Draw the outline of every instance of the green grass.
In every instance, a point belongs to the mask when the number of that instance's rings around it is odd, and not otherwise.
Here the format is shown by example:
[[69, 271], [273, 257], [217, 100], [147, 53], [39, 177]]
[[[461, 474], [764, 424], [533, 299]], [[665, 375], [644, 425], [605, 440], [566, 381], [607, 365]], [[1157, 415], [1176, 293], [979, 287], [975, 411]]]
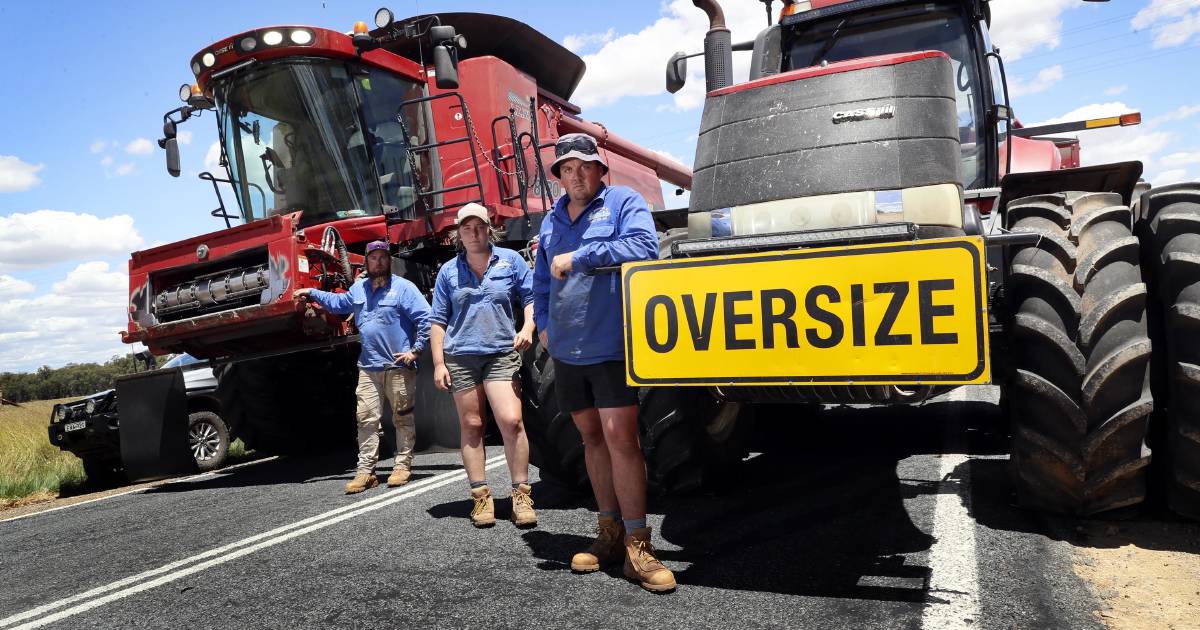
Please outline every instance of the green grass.
[[[81, 460], [72, 453], [60, 449], [49, 442], [47, 429], [52, 408], [56, 403], [73, 401], [79, 398], [79, 397], [23, 403], [21, 407], [0, 406], [0, 508], [15, 504], [23, 499], [37, 496], [38, 500], [55, 497], [62, 489], [82, 486], [86, 480]], [[247, 458], [254, 451], [248, 451], [240, 439], [232, 442], [229, 448], [227, 461], [231, 464]]]
[[56, 403], [75, 399], [24, 402], [21, 407], [0, 406], [0, 503], [29, 496], [38, 493], [56, 493], [64, 487], [81, 485], [85, 478], [82, 463], [75, 455], [61, 450], [49, 442], [47, 429], [51, 410]]

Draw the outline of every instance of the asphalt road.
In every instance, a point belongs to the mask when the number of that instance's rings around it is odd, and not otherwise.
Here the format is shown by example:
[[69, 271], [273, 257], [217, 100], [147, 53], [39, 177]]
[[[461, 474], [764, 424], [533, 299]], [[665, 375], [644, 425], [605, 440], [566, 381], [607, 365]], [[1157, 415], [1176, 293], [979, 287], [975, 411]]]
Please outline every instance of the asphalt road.
[[[898, 409], [830, 409], [810, 418], [796, 417], [796, 408], [763, 409], [761, 450], [723, 490], [697, 496], [652, 500], [650, 520], [662, 558], [675, 572], [681, 588], [671, 595], [651, 595], [614, 572], [575, 576], [567, 567], [571, 554], [587, 545], [596, 521], [588, 501], [546, 481], [533, 484], [539, 527], [520, 531], [504, 520], [488, 531], [469, 527], [467, 485], [455, 452], [417, 456], [414, 482], [402, 489], [379, 488], [346, 497], [340, 487], [351, 475], [352, 458], [281, 459], [0, 523], [0, 630], [31, 627], [148, 628], [600, 627], [877, 628], [1091, 628], [1097, 604], [1072, 570], [1071, 523], [1021, 511], [1011, 505], [1003, 429], [991, 389], [970, 387], [919, 407]], [[488, 448], [494, 489], [508, 484], [500, 448]], [[508, 501], [500, 500], [497, 516], [507, 517]]]

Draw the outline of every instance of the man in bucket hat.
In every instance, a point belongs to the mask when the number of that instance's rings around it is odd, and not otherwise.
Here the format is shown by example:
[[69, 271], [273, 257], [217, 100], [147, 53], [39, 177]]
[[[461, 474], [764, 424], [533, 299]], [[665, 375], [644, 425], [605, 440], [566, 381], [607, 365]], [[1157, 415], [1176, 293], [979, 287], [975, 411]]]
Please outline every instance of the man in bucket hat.
[[327, 311], [337, 314], [352, 314], [361, 336], [358, 385], [356, 391], [359, 452], [356, 475], [344, 488], [347, 495], [362, 492], [380, 484], [374, 470], [378, 459], [378, 431], [382, 415], [382, 403], [389, 404], [396, 433], [395, 463], [386, 484], [393, 487], [407, 484], [411, 475], [412, 452], [415, 444], [415, 422], [413, 411], [415, 392], [416, 359], [428, 342], [430, 305], [412, 282], [392, 274], [389, 246], [385, 241], [373, 241], [366, 246], [366, 276], [357, 280], [346, 293], [334, 293], [308, 288], [297, 289], [292, 293], [295, 300], [311, 299]]
[[566, 191], [542, 223], [533, 283], [535, 319], [541, 340], [554, 361], [559, 408], [570, 413], [583, 438], [587, 471], [599, 509], [597, 538], [588, 550], [574, 555], [570, 565], [576, 572], [592, 572], [624, 560], [624, 574], [650, 591], [670, 591], [676, 587], [674, 576], [655, 556], [646, 522], [646, 466], [639, 443], [637, 390], [626, 385], [619, 273], [588, 275], [596, 269], [631, 261], [657, 259], [658, 241], [651, 214], [642, 196], [626, 186], [606, 186], [601, 179], [608, 169], [594, 138], [585, 134], [566, 134], [557, 141], [551, 170]]

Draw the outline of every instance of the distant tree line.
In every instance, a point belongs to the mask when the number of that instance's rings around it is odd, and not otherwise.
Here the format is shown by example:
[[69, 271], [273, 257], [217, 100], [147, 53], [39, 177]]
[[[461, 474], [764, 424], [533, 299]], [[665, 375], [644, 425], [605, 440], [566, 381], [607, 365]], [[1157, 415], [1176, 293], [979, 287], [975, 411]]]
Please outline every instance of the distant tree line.
[[[116, 377], [142, 371], [146, 366], [131, 355], [118, 355], [103, 363], [69, 364], [60, 368], [42, 367], [31, 373], [0, 373], [0, 391], [5, 399], [18, 403], [36, 400], [55, 399], [82, 396], [113, 388]], [[160, 367], [169, 357], [155, 357]]]

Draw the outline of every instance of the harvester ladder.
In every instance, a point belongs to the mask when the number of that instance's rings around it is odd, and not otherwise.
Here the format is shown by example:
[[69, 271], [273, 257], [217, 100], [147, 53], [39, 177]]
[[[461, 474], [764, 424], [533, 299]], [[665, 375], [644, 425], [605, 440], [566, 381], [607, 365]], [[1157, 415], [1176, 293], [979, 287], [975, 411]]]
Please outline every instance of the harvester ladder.
[[[410, 166], [414, 174], [414, 187], [418, 198], [425, 211], [426, 227], [432, 234], [435, 230], [432, 220], [432, 214], [471, 203], [484, 203], [484, 192], [479, 171], [479, 163], [475, 148], [477, 143], [473, 126], [465, 101], [459, 92], [447, 92], [445, 93], [406, 100], [400, 103], [395, 116], [406, 138], [412, 137], [402, 114], [403, 108], [445, 98], [456, 99], [463, 114], [463, 120], [466, 133], [462, 136], [408, 147]], [[414, 155], [442, 147], [460, 143], [467, 143], [471, 159], [474, 176], [474, 182], [452, 186], [445, 186], [427, 191], [422, 189], [419, 179], [415, 177], [417, 170]], [[475, 188], [478, 196], [463, 201], [438, 205], [434, 205], [436, 198], [442, 194]]]

